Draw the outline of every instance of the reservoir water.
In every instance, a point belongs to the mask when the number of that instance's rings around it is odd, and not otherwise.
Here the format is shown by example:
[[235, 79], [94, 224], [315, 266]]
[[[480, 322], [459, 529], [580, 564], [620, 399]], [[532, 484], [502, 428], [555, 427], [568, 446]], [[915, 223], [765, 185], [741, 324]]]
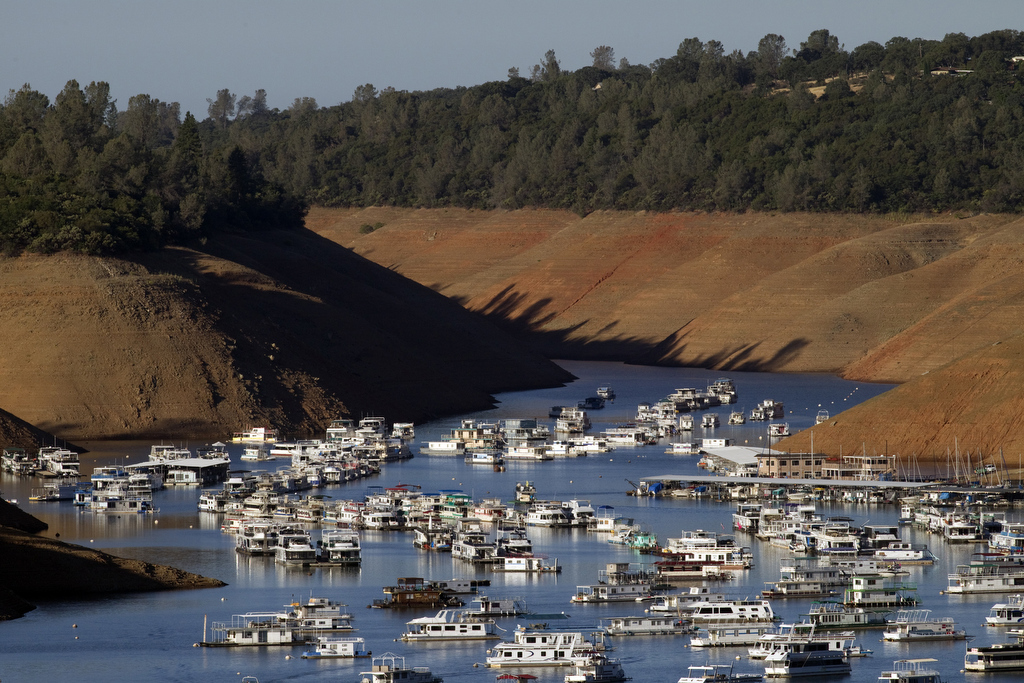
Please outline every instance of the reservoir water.
[[[228, 682], [252, 674], [262, 681], [357, 681], [370, 660], [300, 660], [301, 648], [198, 648], [205, 621], [230, 621], [231, 614], [274, 610], [311, 595], [346, 601], [355, 617], [356, 633], [377, 656], [389, 651], [406, 657], [407, 665], [427, 665], [448, 683], [494, 680], [498, 671], [482, 668], [488, 643], [432, 644], [395, 642], [409, 619], [434, 613], [367, 609], [397, 577], [489, 578], [487, 595], [524, 597], [533, 613], [567, 615], [549, 624], [591, 632], [600, 618], [643, 614], [642, 604], [570, 605], [576, 586], [594, 584], [607, 562], [648, 562], [652, 559], [608, 542], [606, 536], [581, 530], [528, 529], [536, 552], [558, 559], [564, 570], [556, 576], [511, 576], [473, 568], [446, 555], [415, 550], [411, 532], [361, 532], [363, 565], [359, 569], [305, 570], [280, 567], [270, 558], [251, 558], [235, 554], [233, 536], [220, 533], [220, 516], [196, 511], [199, 490], [180, 487], [155, 493], [156, 515], [108, 515], [77, 511], [70, 503], [29, 503], [31, 481], [4, 474], [0, 484], [5, 499], [18, 498], [24, 508], [47, 522], [62, 540], [192, 571], [228, 582], [222, 589], [125, 595], [43, 604], [23, 618], [0, 624], [0, 681], [10, 682], [70, 680], [81, 682], [131, 681]], [[620, 449], [608, 454], [535, 463], [509, 462], [505, 473], [468, 465], [460, 458], [421, 455], [407, 461], [385, 465], [380, 476], [318, 491], [336, 499], [361, 499], [368, 485], [418, 484], [426, 491], [457, 488], [476, 497], [497, 496], [510, 500], [517, 481], [535, 481], [541, 499], [587, 499], [643, 524], [664, 540], [694, 529], [730, 532], [732, 504], [701, 500], [628, 497], [629, 481], [660, 474], [696, 474], [697, 457], [668, 455], [664, 445]], [[593, 432], [634, 418], [638, 402], [654, 402], [681, 386], [704, 387], [720, 374], [692, 369], [647, 368], [610, 363], [563, 362], [580, 379], [564, 387], [500, 395], [496, 409], [417, 426], [413, 446], [448, 433], [463, 418], [546, 417], [550, 406], [575, 404], [601, 385], [613, 385], [618, 397], [601, 411], [592, 411]], [[825, 375], [730, 374], [740, 395], [737, 405], [717, 409], [724, 425], [731, 408], [749, 410], [765, 398], [783, 401], [792, 432], [812, 425], [820, 409], [834, 414], [887, 390], [888, 386], [848, 382]], [[903, 539], [928, 545], [939, 559], [935, 565], [909, 568], [921, 602], [936, 617], [952, 616], [980, 644], [1009, 640], [1003, 631], [980, 626], [991, 605], [1006, 596], [942, 596], [947, 574], [983, 546], [946, 544], [925, 532], [907, 529]], [[687, 636], [613, 638], [614, 653], [635, 682], [674, 683], [691, 664], [734, 663], [737, 673], [763, 670], [742, 648], [689, 649]], [[881, 630], [858, 631], [858, 642], [874, 655], [852, 660], [851, 683], [873, 681], [897, 659], [935, 657], [946, 681], [961, 680], [965, 642], [898, 644], [880, 642]], [[752, 548], [755, 565], [714, 588], [738, 598], [757, 596], [766, 581], [777, 580], [779, 563], [791, 554], [741, 534], [736, 541]], [[88, 444], [93, 464], [145, 460], [150, 443]], [[851, 516], [858, 523], [895, 523], [899, 512], [891, 507], [851, 504], [820, 507], [822, 514]], [[713, 435], [756, 446], [766, 444], [765, 422], [718, 428]], [[780, 600], [772, 605], [786, 622], [799, 621], [812, 600]], [[541, 683], [562, 683], [565, 669], [531, 669]], [[539, 620], [528, 616], [498, 619], [498, 626], [507, 630]], [[986, 676], [986, 680], [1011, 680], [1009, 675]]]

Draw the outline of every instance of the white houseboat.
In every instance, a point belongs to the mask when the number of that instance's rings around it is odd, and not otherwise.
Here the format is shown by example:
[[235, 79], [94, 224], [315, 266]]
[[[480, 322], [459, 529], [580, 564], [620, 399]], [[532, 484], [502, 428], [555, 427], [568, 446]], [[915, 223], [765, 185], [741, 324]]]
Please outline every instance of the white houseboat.
[[545, 556], [535, 556], [529, 557], [502, 557], [496, 558], [496, 562], [492, 566], [492, 571], [499, 572], [528, 573], [557, 573], [561, 571], [561, 566], [557, 564], [557, 559], [550, 559]]
[[958, 565], [955, 572], [948, 575], [948, 584], [946, 592], [955, 594], [978, 593], [1016, 592], [1024, 589], [1024, 566], [1015, 559], [1004, 561], [1000, 558], [990, 556], [983, 560], [973, 561], [967, 565]]
[[749, 646], [756, 644], [761, 637], [775, 630], [774, 625], [763, 624], [751, 626], [735, 625], [714, 626], [698, 629], [695, 635], [690, 636], [690, 647], [716, 647]]
[[644, 569], [631, 569], [629, 563], [608, 563], [605, 569], [599, 571], [599, 583], [587, 586], [578, 586], [575, 594], [570, 600], [574, 603], [617, 602], [635, 601], [649, 598], [652, 594], [651, 572]]
[[428, 667], [406, 667], [404, 657], [390, 653], [386, 653], [378, 657], [374, 657], [372, 661], [372, 667], [370, 671], [360, 672], [360, 683], [443, 683], [443, 678], [433, 675]]
[[776, 618], [769, 600], [734, 600], [730, 601], [700, 603], [691, 613], [689, 617], [691, 624], [702, 627], [735, 624], [753, 625], [758, 624], [772, 624]]
[[783, 646], [783, 650], [768, 655], [765, 659], [765, 677], [826, 676], [836, 674], [851, 674], [851, 667], [848, 658], [840, 651], [832, 650], [826, 642], [792, 642]]
[[[566, 674], [564, 678], [564, 683], [616, 683], [631, 680], [625, 673], [619, 660], [609, 658], [599, 653], [594, 653], [586, 663], [574, 665]], [[524, 679], [520, 677], [520, 682]]]
[[748, 673], [733, 673], [731, 664], [708, 664], [704, 665], [692, 665], [688, 667], [687, 674], [678, 679], [676, 683], [751, 683], [762, 680], [762, 674]]
[[879, 683], [944, 683], [940, 673], [933, 667], [937, 660], [932, 658], [908, 659], [894, 661], [892, 669], [881, 673], [878, 679]]
[[1017, 642], [998, 643], [987, 646], [971, 647], [966, 651], [964, 669], [968, 671], [987, 672], [1010, 671], [1024, 669], [1024, 633], [1017, 633]]
[[849, 607], [862, 607], [866, 609], [879, 609], [912, 606], [917, 604], [917, 599], [910, 593], [916, 590], [916, 585], [901, 580], [901, 575], [893, 572], [852, 576], [851, 584], [844, 592], [844, 603]]
[[823, 644], [826, 649], [840, 653], [845, 657], [849, 657], [853, 653], [860, 653], [860, 648], [856, 644], [854, 635], [852, 631], [825, 633], [816, 633], [814, 625], [809, 623], [781, 625], [777, 630], [764, 634], [748, 651], [750, 659], [767, 659], [771, 654], [790, 650], [793, 643], [804, 644]]
[[931, 610], [924, 609], [920, 610], [898, 610], [892, 618], [886, 621], [887, 626], [883, 634], [883, 640], [899, 642], [943, 640], [962, 640], [967, 638], [965, 630], [955, 628], [955, 623], [952, 617], [934, 619], [930, 618]]
[[813, 605], [806, 616], [809, 622], [813, 624], [817, 630], [838, 629], [876, 628], [884, 627], [886, 611], [878, 611], [857, 607], [849, 607], [838, 602], [823, 601]]
[[304, 652], [300, 657], [306, 659], [341, 659], [370, 657], [370, 652], [365, 649], [364, 639], [359, 637], [319, 637], [315, 647], [311, 650]]
[[491, 619], [474, 616], [463, 610], [444, 609], [432, 617], [420, 617], [407, 622], [408, 630], [400, 636], [403, 641], [412, 642], [456, 641], [500, 639], [495, 629], [495, 622]]
[[361, 564], [361, 551], [359, 535], [355, 530], [347, 529], [340, 529], [328, 530], [324, 529], [322, 533], [322, 537], [319, 545], [320, 561], [329, 565], [344, 566], [357, 566]]
[[686, 621], [678, 617], [662, 616], [631, 616], [627, 617], [610, 617], [599, 620], [599, 628], [610, 636], [661, 635], [677, 635], [686, 633], [688, 629]]
[[506, 667], [561, 666], [572, 666], [586, 664], [597, 648], [593, 642], [586, 640], [581, 632], [563, 631], [540, 631], [521, 628], [516, 630], [512, 641], [499, 643], [487, 652], [486, 666], [494, 668]]
[[1019, 594], [1010, 597], [1008, 601], [1004, 603], [997, 603], [992, 606], [990, 613], [985, 619], [985, 625], [990, 626], [1018, 626], [1024, 623], [1024, 595]]

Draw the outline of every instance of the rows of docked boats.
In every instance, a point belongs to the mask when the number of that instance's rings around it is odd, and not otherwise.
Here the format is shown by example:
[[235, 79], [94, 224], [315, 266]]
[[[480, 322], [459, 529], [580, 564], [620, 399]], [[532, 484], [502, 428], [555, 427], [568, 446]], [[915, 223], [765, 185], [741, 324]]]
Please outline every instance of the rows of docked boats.
[[[926, 547], [913, 548], [899, 539], [899, 526], [866, 525], [855, 531], [846, 520], [835, 520], [831, 534], [817, 538], [826, 544], [808, 543], [798, 532], [811, 530], [806, 523], [822, 524], [809, 505], [795, 505], [780, 509], [744, 502], [734, 515], [734, 528], [756, 534], [758, 538], [810, 554], [784, 561], [779, 582], [770, 582], [762, 594], [770, 598], [797, 597], [834, 598], [816, 603], [809, 611], [806, 623], [820, 630], [833, 629], [883, 628], [882, 640], [897, 642], [963, 640], [971, 637], [949, 617], [933, 618], [930, 610], [917, 608], [914, 584], [905, 581], [901, 564], [929, 563], [934, 561]], [[989, 552], [973, 553], [968, 563], [959, 565], [948, 575], [947, 594], [1016, 593], [1024, 583], [1024, 557], [1019, 551], [1024, 525], [1005, 522], [998, 513], [988, 513], [988, 521], [1003, 525], [988, 537]], [[968, 648], [963, 669], [970, 671], [1024, 670], [1024, 629], [1014, 628], [1008, 631], [1015, 641]], [[1024, 596], [1015, 595], [1007, 601], [993, 604], [985, 626], [1018, 627], [1024, 622]], [[945, 523], [933, 523], [932, 531], [956, 525], [956, 518], [949, 514], [919, 515], [916, 520], [945, 517]], [[943, 537], [953, 541], [965, 540], [966, 533], [944, 532]], [[884, 674], [880, 680], [902, 680], [898, 669]], [[972, 521], [962, 520], [977, 531], [984, 523], [984, 516]], [[905, 660], [903, 669], [921, 668], [919, 660]], [[985, 537], [978, 532], [968, 540], [985, 543]], [[933, 670], [926, 670], [927, 677], [938, 676]], [[896, 553], [878, 553], [889, 548]], [[827, 519], [821, 529], [830, 528]]]
[[[597, 397], [591, 397], [572, 406], [553, 406], [548, 416], [555, 420], [553, 428], [533, 418], [508, 419], [493, 423], [466, 419], [446, 437], [423, 443], [420, 449], [425, 454], [462, 456], [468, 463], [498, 465], [507, 460], [551, 460], [557, 457], [584, 455], [609, 452], [617, 446], [637, 446], [655, 444], [659, 438], [681, 432], [694, 431], [693, 411], [736, 402], [737, 394], [732, 380], [725, 378], [714, 381], [704, 392], [693, 388], [681, 388], [656, 403], [640, 403], [634, 422], [609, 428], [596, 436], [587, 434], [592, 425], [587, 411], [603, 407], [604, 396], [615, 396], [610, 387], [599, 387]], [[752, 419], [769, 419], [784, 414], [781, 402], [766, 399], [752, 414]], [[707, 428], [717, 427], [720, 423], [716, 413], [707, 413], [700, 426]], [[673, 446], [672, 453], [691, 454], [698, 452], [692, 444]], [[730, 423], [741, 424], [746, 420], [741, 411], [734, 411]]]

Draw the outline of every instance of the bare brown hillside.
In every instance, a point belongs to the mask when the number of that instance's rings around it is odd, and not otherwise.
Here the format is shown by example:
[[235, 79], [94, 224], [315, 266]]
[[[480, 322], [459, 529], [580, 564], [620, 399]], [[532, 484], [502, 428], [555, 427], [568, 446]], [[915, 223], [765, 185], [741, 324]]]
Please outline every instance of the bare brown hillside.
[[[479, 212], [460, 210], [314, 210], [306, 222], [313, 230], [446, 295], [512, 329], [549, 357], [595, 358], [740, 370], [829, 372], [864, 381], [906, 383], [900, 389], [842, 416], [843, 436], [833, 442], [860, 445], [870, 438], [876, 451], [943, 452], [955, 433], [964, 432], [961, 446], [989, 451], [1024, 447], [1024, 430], [1013, 424], [990, 428], [990, 423], [1022, 410], [1012, 358], [996, 363], [983, 350], [1010, 353], [1024, 328], [1024, 218], [998, 215], [916, 217], [746, 214], [726, 215], [597, 212], [586, 217], [555, 211]], [[912, 417], [888, 403], [918, 396]], [[1010, 402], [999, 410], [985, 410], [993, 398]], [[940, 380], [959, 391], [931, 393]], [[878, 418], [884, 413], [901, 416], [896, 425]], [[380, 222], [384, 226], [367, 235], [359, 228]], [[832, 447], [816, 438], [815, 449]]]
[[67, 439], [133, 437], [220, 438], [248, 425], [270, 424], [293, 436], [320, 435], [330, 419], [343, 415], [382, 414], [390, 420], [415, 420], [487, 406], [496, 391], [558, 384], [569, 375], [478, 316], [467, 313], [455, 303], [309, 231], [219, 237], [199, 249], [174, 248], [130, 258], [97, 258], [67, 254], [0, 259], [0, 355], [0, 408]]

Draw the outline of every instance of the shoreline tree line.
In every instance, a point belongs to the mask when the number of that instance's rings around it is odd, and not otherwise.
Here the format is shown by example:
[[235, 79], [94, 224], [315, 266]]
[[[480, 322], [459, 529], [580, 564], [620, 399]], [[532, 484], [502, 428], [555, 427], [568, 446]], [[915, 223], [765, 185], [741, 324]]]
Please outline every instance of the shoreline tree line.
[[1024, 33], [1011, 29], [973, 37], [951, 33], [940, 41], [897, 37], [848, 49], [823, 28], [791, 48], [782, 35], [766, 34], [755, 51], [726, 53], [719, 40], [683, 39], [676, 54], [643, 66], [615, 59], [613, 47], [599, 46], [591, 54], [594, 64], [572, 72], [562, 70], [553, 49], [524, 77], [513, 67], [506, 79], [468, 87], [411, 92], [360, 85], [349, 102], [322, 108], [311, 98], [299, 98], [286, 110], [269, 109], [265, 91], [239, 97], [224, 88], [208, 101], [207, 117], [201, 121], [175, 104], [138, 94], [119, 110], [105, 82], [69, 83], [53, 100], [27, 86], [10, 92], [0, 108], [0, 247], [4, 252], [77, 250], [89, 253], [113, 253], [199, 240], [219, 230], [252, 230], [300, 227], [307, 205], [496, 208], [549, 207], [585, 213], [602, 209], [637, 210], [889, 212], [948, 210], [1019, 212], [1024, 206]]

